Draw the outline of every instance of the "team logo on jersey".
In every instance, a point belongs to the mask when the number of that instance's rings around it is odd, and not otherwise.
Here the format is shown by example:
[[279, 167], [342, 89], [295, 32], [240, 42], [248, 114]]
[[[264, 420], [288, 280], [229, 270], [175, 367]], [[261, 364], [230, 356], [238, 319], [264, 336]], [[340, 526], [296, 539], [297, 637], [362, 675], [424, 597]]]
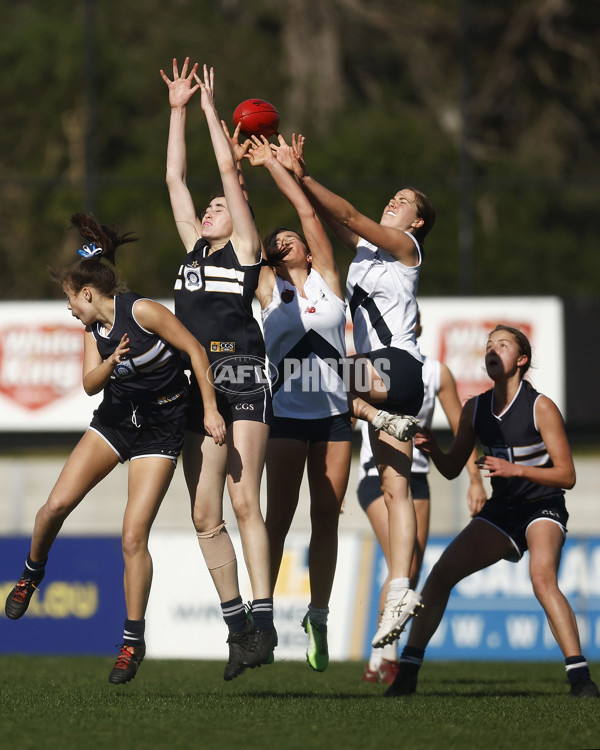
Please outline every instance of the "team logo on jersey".
[[514, 463], [514, 458], [512, 450], [510, 446], [505, 446], [497, 445], [495, 446], [491, 446], [491, 455], [498, 458]]
[[135, 369], [131, 360], [121, 360], [115, 367], [113, 371], [114, 377], [118, 379], [124, 379], [132, 377], [135, 373]]
[[238, 394], [242, 392], [248, 394], [269, 390], [271, 386], [279, 376], [277, 369], [270, 363], [261, 357], [245, 355], [234, 355], [226, 357], [211, 365], [214, 386], [216, 390], [226, 393]]
[[202, 280], [201, 276], [200, 271], [190, 267], [185, 267], [183, 274], [184, 275], [185, 289], [193, 291], [199, 289], [202, 285]]
[[231, 353], [235, 352], [235, 342], [230, 342], [210, 341], [210, 351], [217, 353]]

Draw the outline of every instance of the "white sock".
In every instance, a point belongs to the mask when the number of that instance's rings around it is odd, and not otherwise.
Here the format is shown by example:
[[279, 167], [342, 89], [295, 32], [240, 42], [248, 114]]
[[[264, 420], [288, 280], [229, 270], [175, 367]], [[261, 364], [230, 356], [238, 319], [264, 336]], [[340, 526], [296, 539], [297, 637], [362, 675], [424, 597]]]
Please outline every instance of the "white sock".
[[408, 589], [410, 586], [408, 577], [404, 578], [396, 578], [391, 580], [388, 587], [388, 598], [393, 595], [395, 599], [403, 590]]
[[388, 661], [398, 661], [397, 641], [386, 645], [382, 648], [378, 649], [381, 653], [382, 658]]
[[322, 609], [316, 608], [310, 603], [308, 606], [308, 611], [310, 619], [317, 624], [322, 625], [327, 624], [327, 621], [329, 612], [329, 608]]
[[377, 671], [381, 663], [382, 659], [382, 649], [378, 649], [372, 648], [371, 653], [369, 660], [369, 669], [372, 671]]

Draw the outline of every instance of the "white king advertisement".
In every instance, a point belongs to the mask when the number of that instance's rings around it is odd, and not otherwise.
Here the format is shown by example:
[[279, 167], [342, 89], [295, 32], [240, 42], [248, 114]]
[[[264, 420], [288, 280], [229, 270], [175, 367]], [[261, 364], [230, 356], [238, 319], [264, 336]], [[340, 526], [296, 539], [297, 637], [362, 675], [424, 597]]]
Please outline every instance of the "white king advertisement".
[[[102, 396], [87, 397], [82, 389], [82, 374], [84, 329], [80, 322], [71, 316], [64, 301], [0, 303], [0, 431], [83, 431], [89, 423], [93, 410]], [[565, 416], [562, 302], [557, 298], [498, 297], [494, 298], [423, 298], [419, 300], [423, 332], [418, 344], [422, 352], [447, 363], [454, 375], [462, 402], [492, 386], [482, 365], [487, 336], [496, 324], [502, 323], [520, 328], [529, 337], [533, 347], [533, 363], [528, 376], [536, 387], [555, 401]], [[435, 428], [446, 425], [438, 410], [434, 423]]]

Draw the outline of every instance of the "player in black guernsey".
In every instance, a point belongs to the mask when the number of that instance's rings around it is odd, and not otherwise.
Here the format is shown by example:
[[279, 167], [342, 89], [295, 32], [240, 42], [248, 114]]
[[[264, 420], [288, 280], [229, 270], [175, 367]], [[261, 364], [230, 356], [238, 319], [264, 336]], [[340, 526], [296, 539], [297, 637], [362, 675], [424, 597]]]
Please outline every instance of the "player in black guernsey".
[[133, 679], [145, 654], [144, 617], [152, 579], [152, 562], [148, 548], [149, 531], [170, 483], [184, 438], [188, 383], [179, 352], [185, 353], [200, 379], [205, 408], [205, 427], [216, 444], [224, 443], [225, 424], [218, 411], [214, 391], [206, 375], [210, 365], [203, 347], [170, 311], [158, 303], [127, 291], [113, 268], [116, 248], [133, 239], [100, 225], [91, 217], [78, 213], [71, 218], [89, 244], [77, 252], [84, 257], [62, 272], [51, 272], [67, 296], [69, 311], [87, 327], [84, 340], [83, 386], [89, 396], [103, 391], [103, 398], [88, 429], [70, 455], [46, 503], [37, 512], [30, 549], [22, 576], [7, 598], [5, 609], [8, 618], [19, 619], [27, 610], [31, 597], [42, 581], [49, 552], [66, 518], [92, 489], [121, 462], [130, 459], [127, 504], [123, 522], [124, 589], [127, 614], [121, 651], [108, 679], [116, 685]]
[[480, 396], [470, 399], [463, 408], [457, 433], [449, 452], [442, 452], [430, 431], [425, 429], [415, 438], [415, 445], [429, 455], [440, 472], [449, 479], [456, 477], [465, 464], [478, 438], [485, 454], [476, 462], [492, 482], [492, 496], [469, 524], [445, 550], [426, 581], [422, 593], [424, 611], [413, 623], [406, 646], [400, 658], [399, 673], [386, 692], [387, 696], [407, 695], [416, 691], [417, 677], [426, 646], [440, 623], [452, 588], [464, 578], [502, 559], [516, 561], [529, 549], [529, 571], [534, 592], [545, 612], [549, 626], [565, 658], [565, 667], [571, 686], [570, 695], [575, 698], [600, 697], [597, 686], [591, 679], [588, 665], [582, 654], [575, 614], [558, 586], [558, 571], [568, 516], [563, 492], [575, 485], [575, 470], [561, 415], [555, 404], [547, 397], [539, 393], [523, 378], [531, 363], [531, 347], [525, 335], [517, 329], [499, 324], [489, 335], [484, 365], [495, 386]]
[[[174, 59], [172, 80], [161, 70], [161, 76], [168, 86], [171, 111], [167, 157], [167, 182], [175, 223], [187, 254], [177, 276], [174, 295], [176, 315], [204, 344], [211, 360], [219, 408], [227, 425], [226, 447], [213, 445], [202, 430], [201, 408], [196, 398], [196, 383], [192, 379], [192, 393], [182, 460], [192, 506], [192, 516], [200, 547], [218, 593], [225, 622], [228, 627], [229, 658], [223, 678], [230, 681], [248, 668], [271, 662], [278, 635], [274, 629], [267, 534], [260, 506], [260, 484], [268, 439], [271, 396], [265, 369], [265, 348], [258, 323], [254, 318], [251, 305], [261, 265], [261, 242], [243, 186], [240, 163], [250, 144], [238, 144], [239, 127], [231, 139], [214, 106], [214, 71], [204, 66], [202, 80], [197, 74], [197, 64], [190, 69], [187, 57], [180, 72]], [[224, 195], [213, 198], [199, 218], [187, 185], [185, 126], [188, 101], [199, 91], [221, 179]], [[239, 590], [236, 555], [223, 520], [223, 497], [226, 482], [237, 522], [252, 589], [252, 618], [248, 618]]]

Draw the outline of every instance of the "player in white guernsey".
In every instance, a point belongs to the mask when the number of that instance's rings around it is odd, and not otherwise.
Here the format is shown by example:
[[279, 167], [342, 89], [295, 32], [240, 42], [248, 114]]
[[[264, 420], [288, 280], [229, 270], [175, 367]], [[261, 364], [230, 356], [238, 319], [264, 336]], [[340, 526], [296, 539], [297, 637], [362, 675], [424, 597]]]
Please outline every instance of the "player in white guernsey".
[[[458, 396], [454, 378], [447, 365], [429, 356], [424, 356], [423, 366], [424, 400], [418, 415], [420, 426], [431, 428], [436, 399], [442, 408], [452, 431], [456, 435], [462, 406]], [[368, 436], [368, 431], [363, 423], [357, 490], [358, 501], [368, 517], [389, 567], [389, 557], [387, 515], [380, 487], [380, 482]], [[421, 451], [414, 446], [410, 482], [410, 488], [417, 520], [417, 539], [410, 572], [410, 587], [416, 589], [429, 532], [431, 507], [428, 477], [430, 459]], [[373, 648], [363, 675], [365, 681], [391, 684], [398, 670], [397, 642], [393, 642], [380, 649]], [[486, 491], [482, 481], [480, 472], [474, 462], [477, 455], [475, 448], [467, 467], [470, 480], [467, 495], [467, 503], [471, 517], [480, 511], [486, 500]], [[386, 592], [389, 581], [389, 576], [382, 586], [380, 598], [380, 610], [384, 605]], [[420, 316], [418, 312], [415, 334], [418, 340], [422, 331]]]
[[[271, 662], [277, 636], [273, 623], [268, 537], [260, 507], [260, 485], [269, 433], [268, 422], [270, 398], [269, 384], [244, 383], [245, 374], [264, 369], [264, 343], [250, 306], [261, 262], [261, 241], [240, 180], [240, 168], [233, 146], [243, 154], [246, 148], [236, 142], [239, 128], [230, 140], [214, 106], [214, 71], [204, 66], [202, 79], [197, 75], [197, 64], [189, 70], [189, 58], [185, 59], [180, 76], [176, 59], [173, 63], [173, 81], [160, 71], [168, 87], [171, 111], [167, 157], [167, 182], [175, 223], [187, 254], [176, 283], [176, 314], [206, 344], [220, 389], [216, 398], [227, 425], [226, 445], [217, 447], [201, 430], [201, 412], [194, 396], [197, 384], [192, 380], [192, 406], [183, 453], [183, 465], [192, 506], [192, 516], [200, 547], [218, 593], [225, 622], [228, 627], [229, 660], [223, 678], [230, 681], [248, 668]], [[201, 106], [206, 119], [225, 196], [213, 199], [202, 216], [198, 217], [187, 183], [185, 128], [187, 104], [198, 90], [201, 94]], [[237, 521], [253, 593], [252, 618], [248, 617], [240, 595], [236, 554], [222, 519], [225, 481]]]
[[[347, 287], [350, 309], [354, 324], [355, 367], [351, 369], [350, 390], [370, 403], [393, 412], [414, 417], [420, 409], [423, 397], [422, 360], [414, 334], [417, 310], [416, 296], [424, 239], [436, 219], [432, 202], [420, 191], [410, 187], [399, 190], [387, 203], [379, 223], [358, 212], [349, 202], [319, 184], [305, 169], [299, 177], [301, 186], [319, 213], [336, 235], [356, 255], [348, 271]], [[370, 429], [370, 437], [388, 515], [391, 578], [383, 614], [372, 645], [380, 647], [397, 639], [410, 619], [420, 608], [420, 596], [410, 588], [409, 575], [416, 539], [416, 517], [409, 491], [412, 445], [409, 439], [401, 444], [382, 431]], [[363, 418], [359, 407], [354, 409], [356, 417]], [[302, 139], [297, 150], [304, 149]]]
[[461, 413], [458, 432], [447, 454], [441, 451], [430, 430], [424, 429], [416, 437], [415, 444], [429, 455], [440, 472], [448, 479], [456, 477], [469, 458], [477, 439], [483, 445], [484, 455], [477, 463], [491, 481], [493, 494], [478, 514], [445, 550], [427, 578], [422, 593], [425, 606], [422, 616], [415, 620], [400, 658], [399, 672], [385, 696], [394, 697], [414, 693], [426, 646], [440, 624], [452, 588], [464, 578], [503, 559], [516, 561], [529, 549], [529, 572], [534, 593], [544, 610], [551, 630], [565, 658], [565, 667], [571, 687], [570, 695], [575, 698], [599, 698], [600, 694], [582, 654], [576, 618], [567, 600], [558, 587], [558, 572], [568, 516], [564, 491], [575, 485], [575, 471], [562, 417], [557, 407], [550, 399], [534, 390], [523, 378], [531, 363], [531, 346], [523, 332], [500, 324], [489, 334], [484, 365], [494, 384], [492, 389], [466, 402]]
[[[309, 553], [310, 602], [302, 624], [309, 638], [306, 661], [316, 671], [324, 671], [328, 665], [327, 620], [337, 558], [339, 513], [347, 486], [351, 456], [351, 427], [348, 399], [344, 381], [346, 305], [330, 241], [312, 206], [289, 170], [300, 166], [291, 149], [280, 136], [278, 147], [272, 147], [266, 139], [255, 138], [248, 157], [254, 166], [264, 166], [298, 213], [304, 234], [282, 227], [273, 231], [265, 241], [266, 265], [261, 274], [257, 295], [261, 305], [264, 335], [269, 361], [278, 373], [273, 384], [273, 424], [267, 452], [267, 510], [266, 523], [270, 541], [272, 582], [274, 588], [282, 559], [285, 540], [298, 504], [300, 487], [305, 467], [310, 479], [311, 513], [311, 534]], [[371, 406], [371, 420], [378, 410]]]
[[122, 684], [134, 678], [145, 654], [145, 612], [152, 581], [152, 560], [147, 546], [151, 527], [170, 483], [183, 442], [188, 385], [179, 351], [187, 355], [195, 372], [202, 377], [202, 393], [205, 403], [205, 426], [215, 443], [224, 442], [225, 424], [218, 412], [214, 390], [204, 376], [209, 362], [203, 347], [169, 310], [158, 303], [127, 291], [113, 268], [116, 248], [132, 239], [100, 225], [91, 217], [77, 213], [71, 220], [88, 244], [77, 252], [83, 257], [65, 270], [50, 274], [61, 284], [71, 312], [86, 328], [84, 340], [83, 385], [88, 395], [104, 392], [89, 428], [73, 450], [47, 500], [36, 515], [30, 550], [22, 576], [7, 598], [5, 610], [9, 619], [20, 619], [27, 610], [31, 597], [42, 581], [51, 548], [66, 519], [88, 493], [121, 462], [129, 460], [128, 495], [122, 530], [126, 616], [121, 652], [108, 678], [112, 684]]

